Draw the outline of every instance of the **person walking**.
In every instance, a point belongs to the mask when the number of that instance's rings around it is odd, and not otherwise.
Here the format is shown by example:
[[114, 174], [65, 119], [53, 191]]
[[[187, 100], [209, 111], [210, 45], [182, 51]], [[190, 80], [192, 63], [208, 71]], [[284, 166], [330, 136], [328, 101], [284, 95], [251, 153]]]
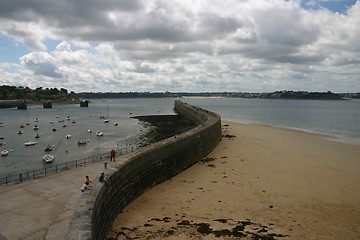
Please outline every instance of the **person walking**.
[[115, 159], [116, 153], [114, 149], [112, 151], [111, 149], [110, 156], [110, 161], [114, 161], [115, 163]]

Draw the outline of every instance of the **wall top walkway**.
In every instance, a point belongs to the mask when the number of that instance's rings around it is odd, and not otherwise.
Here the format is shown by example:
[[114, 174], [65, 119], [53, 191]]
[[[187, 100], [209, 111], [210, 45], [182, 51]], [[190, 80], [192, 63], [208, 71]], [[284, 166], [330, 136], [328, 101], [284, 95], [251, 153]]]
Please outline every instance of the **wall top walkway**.
[[75, 240], [96, 239], [98, 240], [105, 239], [107, 233], [118, 213], [122, 210], [132, 201], [146, 190], [184, 170], [203, 158], [214, 148], [221, 139], [221, 117], [217, 114], [176, 100], [175, 105], [175, 111], [195, 121], [199, 124], [191, 129], [185, 132], [151, 145], [142, 149], [142, 151], [135, 152], [125, 160], [123, 165], [119, 166], [118, 170], [109, 176], [109, 184], [105, 185], [97, 183], [92, 190], [83, 194], [79, 202], [79, 209], [75, 212], [70, 226], [69, 239]]

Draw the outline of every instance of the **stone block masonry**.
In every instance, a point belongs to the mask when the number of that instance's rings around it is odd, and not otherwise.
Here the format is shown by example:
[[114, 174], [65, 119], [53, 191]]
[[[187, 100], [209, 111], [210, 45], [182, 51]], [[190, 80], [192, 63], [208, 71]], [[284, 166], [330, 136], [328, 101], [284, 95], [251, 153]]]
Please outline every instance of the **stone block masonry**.
[[108, 232], [113, 222], [119, 213], [130, 203], [144, 192], [167, 179], [172, 177], [191, 166], [211, 152], [220, 141], [222, 136], [221, 127], [221, 119], [219, 115], [179, 101], [175, 101], [175, 112], [184, 116], [197, 123], [195, 127], [185, 132], [148, 146], [128, 156], [127, 160], [115, 172], [107, 172], [109, 185], [103, 185], [96, 183], [93, 190], [83, 193], [79, 203], [79, 209], [75, 212], [70, 226], [69, 239], [80, 240], [88, 239], [99, 240], [105, 239]]

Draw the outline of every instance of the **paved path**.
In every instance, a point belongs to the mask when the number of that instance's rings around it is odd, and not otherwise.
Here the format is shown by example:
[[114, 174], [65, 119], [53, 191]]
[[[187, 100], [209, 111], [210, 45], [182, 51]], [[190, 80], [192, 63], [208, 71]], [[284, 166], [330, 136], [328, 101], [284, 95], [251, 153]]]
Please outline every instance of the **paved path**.
[[104, 172], [104, 166], [103, 161], [86, 165], [82, 167], [72, 169], [58, 173], [23, 182], [0, 186], [0, 240], [39, 240], [43, 239], [50, 240], [65, 240], [69, 229], [69, 224], [73, 214], [73, 211], [81, 194], [80, 188], [86, 175], [96, 182], [101, 172]]

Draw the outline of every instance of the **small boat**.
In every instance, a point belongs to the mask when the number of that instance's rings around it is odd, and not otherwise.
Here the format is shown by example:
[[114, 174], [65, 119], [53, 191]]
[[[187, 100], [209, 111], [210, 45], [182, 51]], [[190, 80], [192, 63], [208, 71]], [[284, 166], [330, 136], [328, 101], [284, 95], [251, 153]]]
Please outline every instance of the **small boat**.
[[76, 121], [74, 120], [72, 120], [72, 123], [76, 123]]
[[0, 136], [0, 139], [4, 139], [5, 137], [4, 136]]
[[114, 126], [118, 126], [118, 122], [116, 122], [115, 121]]
[[33, 129], [36, 130], [38, 130], [39, 129], [37, 125], [34, 125]]
[[53, 127], [52, 131], [56, 131], [58, 129], [54, 128]]
[[92, 133], [92, 130], [90, 129], [87, 130], [88, 133]]
[[62, 119], [63, 120], [59, 120], [59, 123], [66, 121]]
[[0, 142], [0, 146], [5, 145], [7, 143], [3, 142]]
[[7, 156], [9, 152], [8, 150], [2, 150], [1, 153], [2, 156]]
[[20, 135], [24, 132], [20, 130], [18, 132], [19, 136]]
[[40, 120], [37, 118], [35, 118], [35, 122], [38, 122]]
[[39, 142], [30, 141], [32, 142], [27, 142], [23, 144], [26, 146], [31, 146], [36, 144]]
[[70, 115], [69, 117], [68, 115], [67, 120], [70, 121], [71, 119]]
[[35, 136], [35, 138], [40, 138], [41, 134], [37, 133]]
[[104, 121], [104, 123], [109, 123], [110, 121], [107, 117]]
[[65, 137], [66, 139], [70, 139], [71, 138], [71, 134], [67, 134]]
[[20, 128], [24, 128], [26, 126], [22, 124], [21, 123]]
[[67, 124], [65, 123], [63, 123], [62, 127], [67, 127]]
[[51, 124], [53, 124], [53, 121], [48, 122]]
[[83, 139], [79, 139], [78, 142], [79, 145], [84, 144], [88, 143], [87, 142], [87, 140]]
[[30, 124], [27, 120], [25, 124], [27, 125], [31, 125]]
[[53, 145], [49, 145], [43, 150], [47, 152], [48, 152], [53, 150], [55, 146]]
[[53, 154], [47, 154], [49, 155], [45, 155], [43, 156], [43, 160], [46, 164], [47, 163], [53, 162], [55, 158]]
[[102, 131], [98, 130], [96, 133], [97, 136], [103, 136], [104, 133]]

